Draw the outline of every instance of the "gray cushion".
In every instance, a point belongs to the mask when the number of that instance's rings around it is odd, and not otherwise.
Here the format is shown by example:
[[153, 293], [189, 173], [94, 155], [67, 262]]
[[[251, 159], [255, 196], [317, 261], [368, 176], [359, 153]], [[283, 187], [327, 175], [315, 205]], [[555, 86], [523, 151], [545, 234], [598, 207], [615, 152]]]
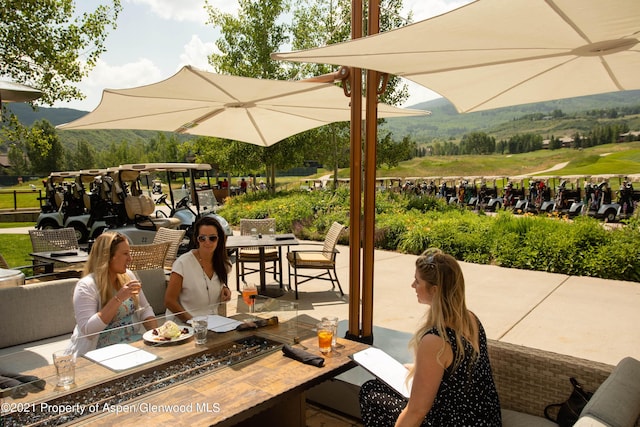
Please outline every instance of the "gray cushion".
[[164, 315], [165, 311], [165, 307], [164, 300], [166, 288], [166, 277], [164, 269], [141, 270], [136, 270], [135, 273], [142, 283], [142, 289], [149, 303], [153, 308], [155, 315]]
[[612, 427], [633, 427], [640, 414], [640, 361], [629, 357], [621, 360], [611, 374], [599, 387], [581, 413], [581, 417], [587, 415], [594, 419], [599, 420]]
[[74, 311], [72, 298], [75, 285], [79, 279], [75, 278], [50, 281], [0, 289], [0, 300], [2, 304], [0, 311], [0, 324], [2, 328], [2, 334], [0, 334], [0, 348], [8, 347], [70, 333], [75, 325]]
[[503, 427], [559, 427], [556, 423], [550, 421], [545, 418], [514, 411], [511, 410], [501, 409], [502, 417], [502, 423]]

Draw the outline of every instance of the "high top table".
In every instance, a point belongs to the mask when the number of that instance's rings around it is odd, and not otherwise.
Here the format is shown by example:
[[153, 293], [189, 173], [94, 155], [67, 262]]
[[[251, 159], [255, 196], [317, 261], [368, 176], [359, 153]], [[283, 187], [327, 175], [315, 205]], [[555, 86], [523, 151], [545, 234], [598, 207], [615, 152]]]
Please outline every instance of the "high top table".
[[[282, 289], [268, 289], [266, 284], [265, 247], [278, 247], [279, 251], [279, 265], [281, 277], [282, 277], [282, 246], [288, 246], [286, 247], [300, 244], [294, 234], [276, 234], [274, 235], [262, 235], [254, 236], [248, 235], [228, 236], [226, 242], [227, 249], [234, 249], [239, 251], [241, 248], [250, 247], [258, 248], [259, 252], [260, 274], [260, 285], [259, 294], [271, 297], [282, 296]], [[240, 274], [237, 270], [235, 274]]]

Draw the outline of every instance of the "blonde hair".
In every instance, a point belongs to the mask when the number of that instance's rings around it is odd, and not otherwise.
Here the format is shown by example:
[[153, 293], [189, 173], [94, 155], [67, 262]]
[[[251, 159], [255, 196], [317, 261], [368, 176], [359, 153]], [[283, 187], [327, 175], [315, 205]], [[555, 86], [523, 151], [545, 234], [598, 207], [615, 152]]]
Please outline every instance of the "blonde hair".
[[[122, 286], [131, 280], [131, 277], [125, 273], [116, 275], [116, 281], [115, 288], [110, 284], [109, 277], [109, 268], [110, 262], [116, 252], [118, 245], [126, 241], [126, 236], [116, 232], [104, 232], [96, 238], [83, 271], [83, 277], [93, 273], [94, 280], [98, 289], [101, 301], [102, 307], [112, 298]], [[138, 306], [138, 295], [132, 295], [136, 309]]]
[[[462, 271], [456, 259], [436, 248], [430, 248], [423, 252], [416, 260], [416, 271], [419, 278], [426, 282], [428, 286], [437, 286], [431, 306], [426, 315], [425, 322], [416, 332], [410, 342], [410, 346], [414, 351], [416, 358], [419, 344], [426, 331], [435, 327], [442, 341], [442, 347], [437, 355], [439, 363], [444, 367], [440, 359], [449, 341], [445, 328], [450, 328], [455, 331], [457, 350], [452, 364], [454, 371], [465, 357], [465, 348], [462, 338], [466, 339], [472, 346], [472, 361], [477, 358], [479, 351], [478, 325], [471, 312], [467, 309], [465, 299], [465, 284]], [[410, 376], [415, 374], [412, 368]]]

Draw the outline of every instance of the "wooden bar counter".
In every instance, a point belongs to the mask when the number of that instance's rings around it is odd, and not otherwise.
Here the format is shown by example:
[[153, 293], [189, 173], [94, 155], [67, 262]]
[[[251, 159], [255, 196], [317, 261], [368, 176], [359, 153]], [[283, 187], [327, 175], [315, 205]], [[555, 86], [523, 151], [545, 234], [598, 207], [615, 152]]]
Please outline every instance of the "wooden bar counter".
[[[367, 347], [365, 344], [338, 338], [339, 348], [326, 356], [323, 368], [310, 366], [284, 356], [280, 347], [275, 351], [244, 361], [207, 372], [116, 405], [97, 406], [91, 415], [73, 420], [69, 424], [121, 426], [145, 425], [198, 426], [208, 425], [227, 426], [272, 425], [281, 427], [305, 425], [305, 390], [356, 366], [348, 356]], [[56, 378], [53, 366], [44, 367], [31, 372], [48, 381], [45, 390], [37, 393], [30, 393], [22, 399], [5, 398], [4, 404], [14, 405], [14, 409], [34, 408], [48, 401], [117, 379], [124, 380], [128, 377], [157, 366], [180, 362], [184, 358], [201, 353], [208, 348], [213, 349], [227, 342], [253, 335], [291, 344], [292, 339], [286, 323], [243, 332], [235, 331], [219, 334], [210, 331], [206, 346], [196, 346], [193, 338], [171, 345], [156, 346], [138, 342], [132, 344], [158, 356], [157, 360], [123, 372], [115, 372], [82, 356], [77, 360], [76, 377], [77, 387], [65, 392], [55, 391]], [[317, 340], [311, 324], [297, 321], [297, 334], [303, 338], [300, 345], [293, 346], [320, 356]]]

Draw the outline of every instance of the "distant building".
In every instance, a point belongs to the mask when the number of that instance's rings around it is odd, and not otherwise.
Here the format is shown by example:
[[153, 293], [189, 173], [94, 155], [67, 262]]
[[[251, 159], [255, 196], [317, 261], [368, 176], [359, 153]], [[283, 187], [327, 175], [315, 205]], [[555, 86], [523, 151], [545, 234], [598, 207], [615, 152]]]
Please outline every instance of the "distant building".
[[628, 131], [630, 132], [623, 133], [619, 135], [618, 142], [624, 142], [639, 141], [640, 139], [640, 131]]

